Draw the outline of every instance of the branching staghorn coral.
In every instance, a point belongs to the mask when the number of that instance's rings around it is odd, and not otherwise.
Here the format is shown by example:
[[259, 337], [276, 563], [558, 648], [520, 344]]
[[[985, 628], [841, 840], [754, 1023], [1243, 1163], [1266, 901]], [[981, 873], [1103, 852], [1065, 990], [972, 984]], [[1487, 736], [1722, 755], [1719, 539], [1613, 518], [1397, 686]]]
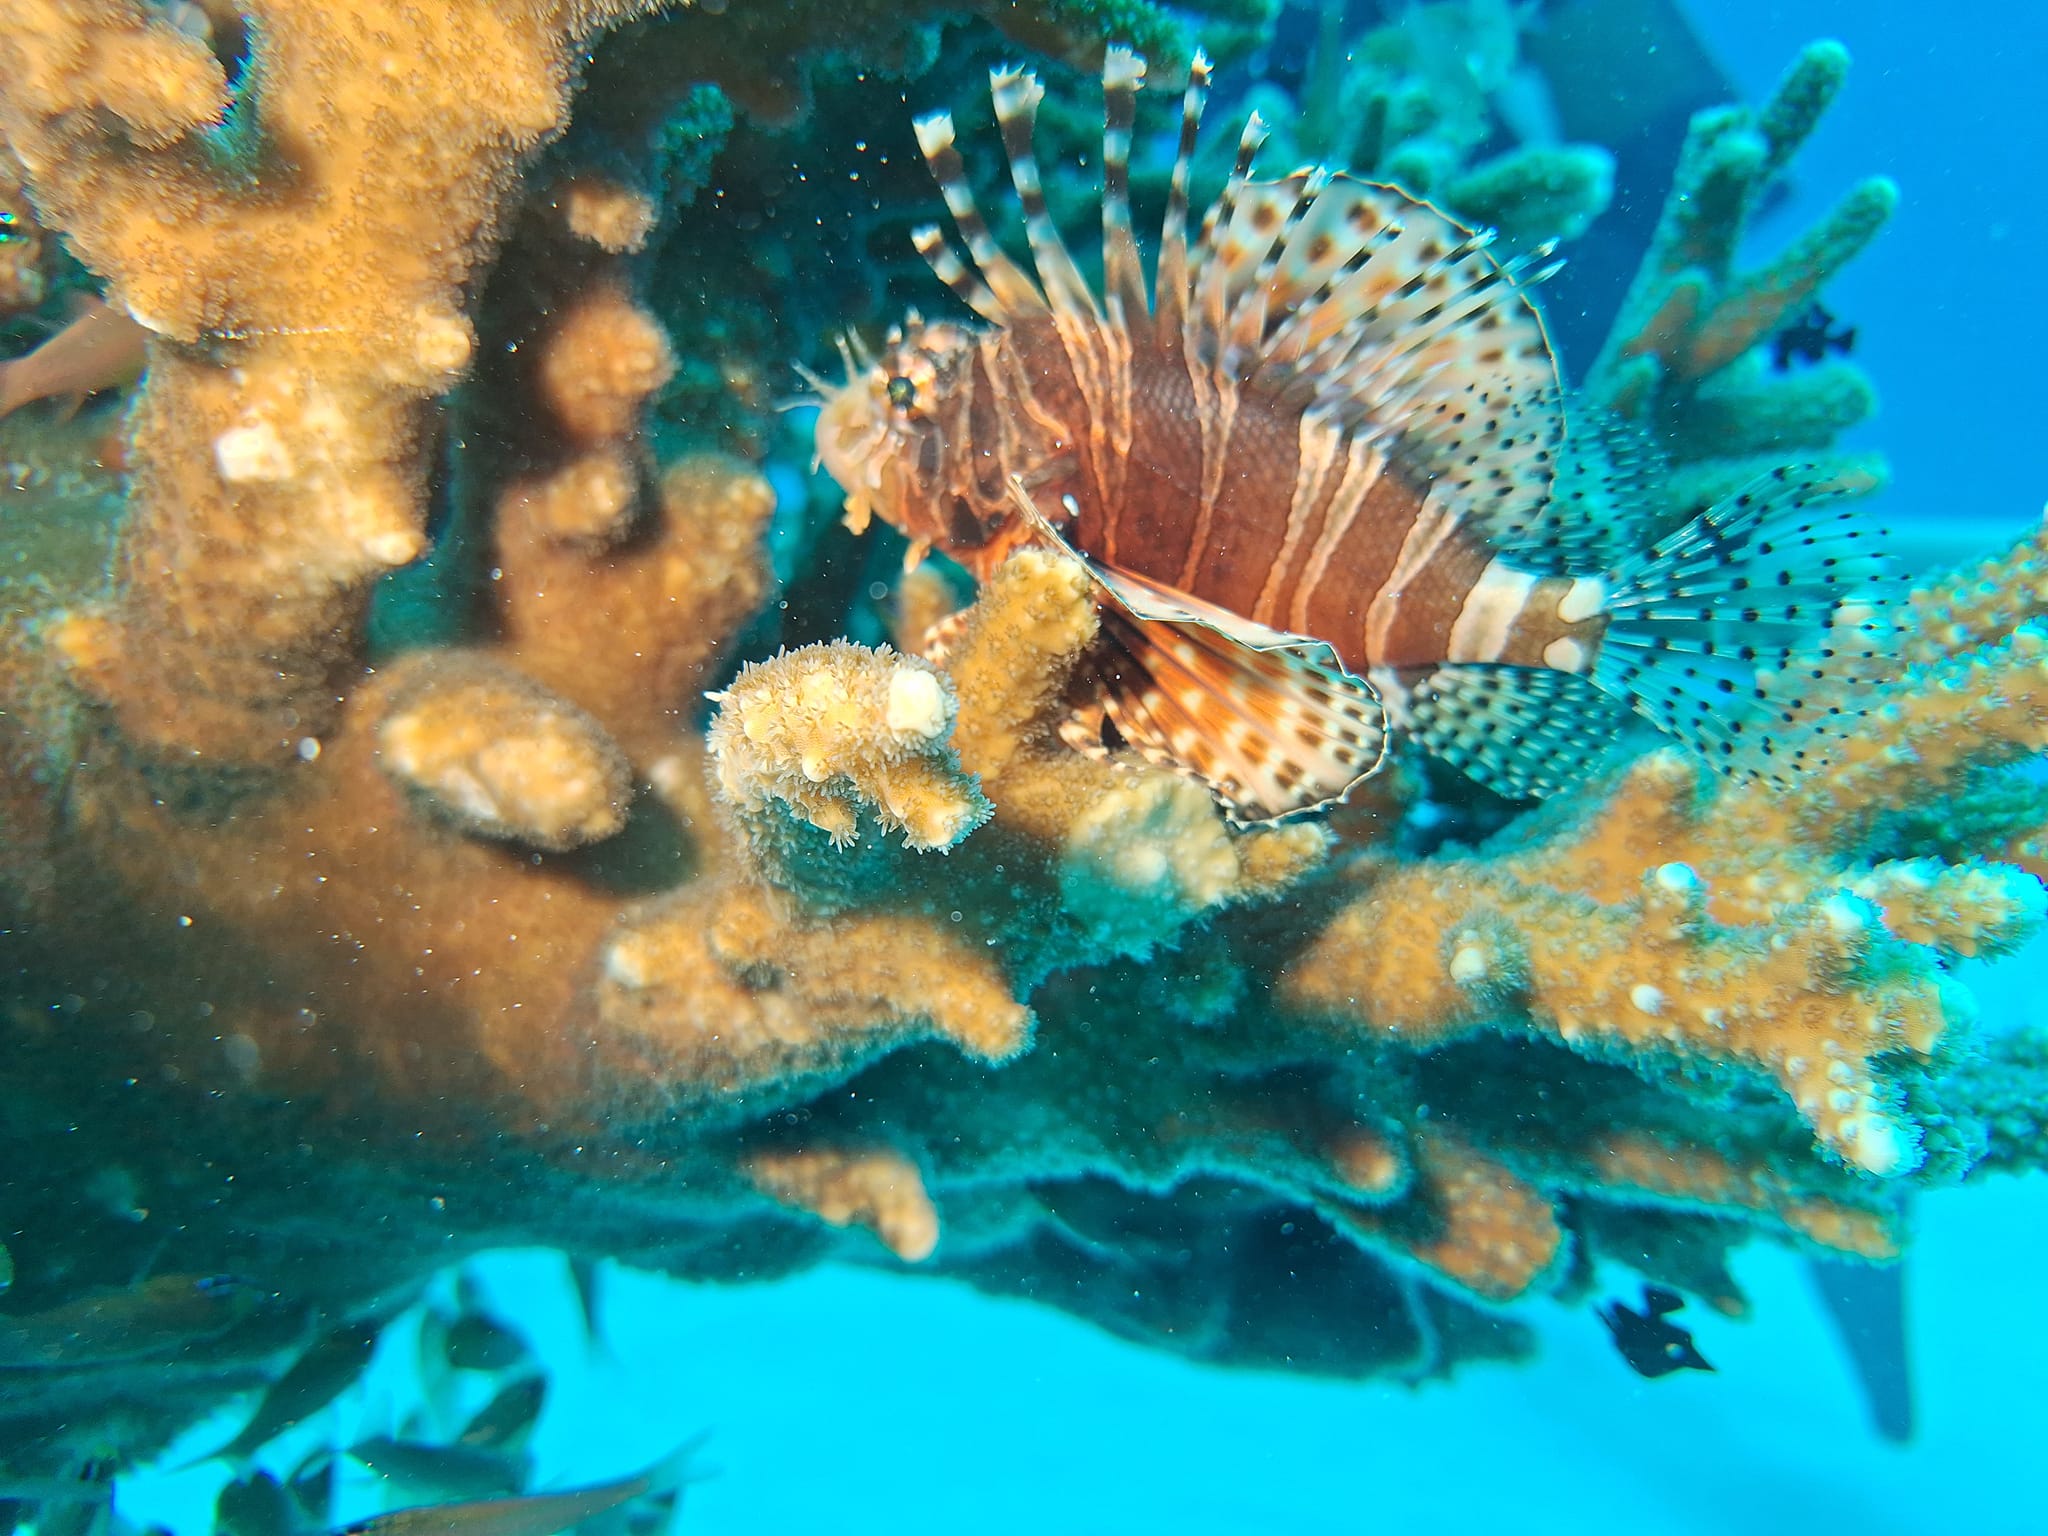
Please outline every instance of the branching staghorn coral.
[[[951, 615], [953, 588], [901, 588], [900, 652], [839, 640], [761, 659], [778, 488], [793, 483], [734, 457], [675, 451], [674, 384], [700, 375], [746, 397], [784, 365], [774, 331], [721, 338], [663, 311], [648, 265], [685, 214], [653, 128], [685, 114], [730, 125], [697, 88], [794, 112], [810, 43], [859, 18], [665, 15], [601, 52], [592, 78], [628, 98], [593, 107], [520, 184], [520, 157], [563, 123], [573, 42], [641, 7], [246, 8], [265, 23], [240, 81], [232, 61], [114, 1], [0, 0], [0, 58], [19, 67], [0, 123], [42, 214], [154, 329], [152, 375], [132, 421], [133, 488], [112, 598], [98, 606], [105, 519], [21, 593], [0, 643], [5, 958], [17, 977], [0, 1057], [11, 1311], [36, 1317], [157, 1274], [248, 1273], [276, 1299], [224, 1331], [162, 1315], [172, 1347], [141, 1361], [13, 1373], [0, 1421], [6, 1461], [59, 1474], [108, 1449], [131, 1459], [232, 1395], [277, 1378], [303, 1346], [309, 1313], [353, 1317], [461, 1253], [513, 1240], [724, 1279], [782, 1273], [833, 1256], [1050, 1298], [1121, 1333], [1203, 1359], [1417, 1379], [1530, 1346], [1505, 1313], [1517, 1299], [1576, 1292], [1610, 1259], [1740, 1310], [1724, 1260], [1748, 1232], [1880, 1261], [1897, 1254], [1906, 1192], [2042, 1156], [2028, 1097], [1970, 1060], [1968, 1010], [1946, 970], [2039, 924], [2048, 805], [2021, 768], [2044, 745], [2039, 542], [1942, 580], [1901, 606], [1897, 674], [1826, 767], [1789, 791], [1712, 786], [1687, 761], [1621, 760], [1571, 806], [1513, 818], [1397, 765], [1330, 817], [1235, 830], [1199, 788], [1125, 755], [1080, 755], [1061, 737], [1070, 672], [1097, 615], [1071, 562], [1028, 549]], [[377, 570], [425, 545], [429, 502], [448, 510], [426, 594], [379, 594], [367, 652], [359, 620]], [[84, 517], [124, 487], [53, 427], [37, 451], [71, 456], [48, 496]], [[1717, 409], [1711, 377], [1654, 398], [1679, 429]], [[427, 400], [466, 373], [435, 469]], [[1075, 7], [1046, 8], [1065, 53], [1092, 47]], [[260, 184], [235, 179], [242, 154], [300, 152]], [[304, 255], [310, 240], [342, 241], [330, 282]], [[748, 87], [762, 36], [796, 39]], [[759, 283], [746, 245], [711, 276]]]
[[[1804, 316], [1829, 279], [1879, 233], [1897, 202], [1898, 190], [1887, 178], [1873, 177], [1855, 186], [1825, 218], [1761, 269], [1738, 274], [1735, 257], [1761, 199], [1814, 129], [1846, 80], [1850, 56], [1840, 44], [1828, 40], [1805, 47], [1764, 105], [1712, 108], [1695, 115], [1653, 244], [1584, 386], [1588, 402], [1645, 426], [1673, 462], [1666, 495], [1673, 509], [1688, 515], [1735, 489], [1762, 469], [1830, 449], [1835, 436], [1875, 411], [1875, 391], [1861, 370], [1841, 358], [1788, 373], [1769, 368], [1759, 345]], [[1829, 464], [1847, 484], [1866, 491], [1883, 483], [1882, 461], [1868, 456], [1837, 455]]]

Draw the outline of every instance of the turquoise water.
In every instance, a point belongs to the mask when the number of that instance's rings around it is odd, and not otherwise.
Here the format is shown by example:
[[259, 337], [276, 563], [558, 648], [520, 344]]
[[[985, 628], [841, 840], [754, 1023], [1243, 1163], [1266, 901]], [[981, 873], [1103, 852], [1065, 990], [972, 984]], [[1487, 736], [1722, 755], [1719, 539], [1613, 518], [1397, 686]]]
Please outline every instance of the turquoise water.
[[[535, 1437], [538, 1486], [565, 1486], [634, 1470], [704, 1428], [709, 1479], [688, 1492], [675, 1531], [728, 1536], [769, 1529], [1115, 1536], [1125, 1533], [1549, 1532], [1798, 1533], [1839, 1521], [1871, 1536], [1946, 1530], [2017, 1536], [2043, 1529], [2034, 1483], [2043, 1415], [2031, 1387], [2048, 1369], [2032, 1267], [2047, 1261], [2048, 1175], [1926, 1196], [1908, 1285], [1920, 1428], [1911, 1446], [1890, 1445], [1871, 1432], [1854, 1378], [1795, 1255], [1752, 1245], [1734, 1267], [1757, 1310], [1748, 1322], [1695, 1321], [1696, 1336], [1718, 1373], [1642, 1381], [1626, 1370], [1588, 1309], [1541, 1302], [1523, 1311], [1542, 1335], [1539, 1359], [1523, 1367], [1468, 1366], [1453, 1383], [1351, 1385], [1203, 1368], [1128, 1345], [1051, 1311], [938, 1283], [832, 1267], [779, 1285], [708, 1288], [613, 1275], [605, 1354], [586, 1354], [574, 1302], [552, 1254], [515, 1254], [484, 1262], [493, 1298], [526, 1327], [560, 1389]], [[419, 1390], [402, 1328], [376, 1377], [303, 1438], [348, 1438], [384, 1429]], [[136, 1490], [133, 1516], [201, 1518], [222, 1475], [216, 1466]]]
[[[939, 1280], [831, 1265], [776, 1283], [708, 1286], [608, 1268], [593, 1341], [559, 1256], [523, 1250], [476, 1259], [466, 1268], [487, 1309], [523, 1339], [552, 1383], [533, 1442], [533, 1488], [565, 1487], [630, 1473], [703, 1431], [705, 1479], [688, 1489], [670, 1528], [681, 1536], [739, 1533], [1174, 1533], [1720, 1533], [1871, 1536], [1953, 1530], [1984, 1536], [2048, 1531], [2039, 1480], [2048, 1343], [2040, 1308], [2048, 1262], [2048, 1174], [1929, 1192], [1916, 1201], [1905, 1289], [1917, 1432], [1902, 1446], [1880, 1436], [1802, 1255], [1754, 1240], [1732, 1262], [1753, 1312], [1737, 1321], [1694, 1307], [1685, 1318], [1717, 1372], [1644, 1380], [1628, 1371], [1587, 1304], [1538, 1299], [1515, 1308], [1538, 1340], [1530, 1362], [1462, 1364], [1450, 1380], [1351, 1383], [1197, 1365], [1119, 1340], [1065, 1314]], [[2037, 102], [2048, 68], [2048, 13], [1973, 0], [1932, 8], [1890, 0], [1694, 0], [1687, 8], [1700, 36], [1744, 96], [1761, 96], [1803, 42], [1837, 36], [1857, 59], [1847, 91], [1799, 160], [1788, 198], [1754, 233], [1759, 256], [1780, 247], [1860, 175], [1889, 174], [1904, 193], [1894, 224], [1826, 293], [1882, 394], [1882, 412], [1846, 443], [1884, 449], [1896, 477], [1879, 506], [1909, 549], [1944, 559], [1995, 547], [2032, 524], [2048, 491], [2040, 425], [2048, 416], [2048, 316], [2034, 271], [2048, 243], [2048, 139]], [[425, 1424], [452, 1433], [477, 1406], [485, 1385], [422, 1379], [415, 1310], [389, 1328], [367, 1376], [260, 1459], [282, 1475], [311, 1452]], [[213, 1493], [231, 1474], [218, 1462], [169, 1471], [230, 1436], [240, 1416], [226, 1410], [121, 1482], [120, 1515], [191, 1536], [210, 1528]], [[2047, 944], [1970, 973], [1989, 1031], [2048, 1026]], [[360, 1471], [342, 1473], [330, 1514], [343, 1521], [389, 1506], [388, 1490]], [[1635, 1277], [1610, 1266], [1591, 1294], [1632, 1296]]]

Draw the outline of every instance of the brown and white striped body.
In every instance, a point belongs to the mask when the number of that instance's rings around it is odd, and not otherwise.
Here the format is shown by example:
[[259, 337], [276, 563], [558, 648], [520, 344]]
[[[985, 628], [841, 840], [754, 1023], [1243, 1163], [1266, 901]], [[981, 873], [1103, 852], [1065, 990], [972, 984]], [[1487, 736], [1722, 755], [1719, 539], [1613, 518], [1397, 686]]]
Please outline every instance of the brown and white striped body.
[[945, 509], [932, 539], [981, 578], [1001, 562], [1023, 533], [1008, 488], [1015, 476], [1048, 508], [1079, 508], [1062, 530], [1077, 551], [1277, 629], [1327, 640], [1352, 672], [1428, 669], [1446, 660], [1589, 671], [1604, 627], [1598, 581], [1517, 571], [1474, 527], [1368, 439], [1258, 387], [1221, 388], [1192, 374], [1179, 351], [1143, 340], [1126, 348], [1121, 376], [1100, 386], [1115, 397], [1115, 433], [1093, 411], [1051, 321], [1040, 320], [981, 334], [915, 380], [936, 402], [916, 441], [906, 505]]

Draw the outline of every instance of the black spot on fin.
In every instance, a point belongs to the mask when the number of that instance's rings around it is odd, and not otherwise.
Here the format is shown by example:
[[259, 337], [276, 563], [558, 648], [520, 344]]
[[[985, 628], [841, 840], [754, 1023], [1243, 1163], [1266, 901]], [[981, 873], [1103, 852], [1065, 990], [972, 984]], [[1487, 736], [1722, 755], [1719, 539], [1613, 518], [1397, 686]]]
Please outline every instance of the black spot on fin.
[[1415, 685], [1408, 700], [1409, 725], [1420, 746], [1489, 789], [1513, 799], [1545, 798], [1589, 777], [1632, 718], [1628, 705], [1605, 694], [1584, 676], [1552, 670], [1495, 665], [1449, 665], [1436, 668]]

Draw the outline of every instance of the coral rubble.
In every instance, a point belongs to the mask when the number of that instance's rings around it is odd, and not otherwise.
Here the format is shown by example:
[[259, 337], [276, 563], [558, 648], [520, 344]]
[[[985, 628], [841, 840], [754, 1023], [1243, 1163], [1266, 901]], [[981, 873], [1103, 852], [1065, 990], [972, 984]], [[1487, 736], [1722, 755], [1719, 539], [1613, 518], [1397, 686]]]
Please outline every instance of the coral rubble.
[[[1024, 548], [975, 593], [819, 530], [772, 419], [786, 335], [747, 306], [663, 303], [679, 251], [737, 294], [780, 258], [739, 177], [762, 166], [760, 119], [801, 114], [809, 52], [866, 25], [889, 68], [937, 54], [928, 20], [670, 11], [643, 0], [153, 6], [134, 0], [0, 0], [0, 212], [14, 217], [6, 306], [39, 302], [44, 242], [61, 240], [148, 334], [148, 367], [111, 454], [104, 417], [64, 426], [27, 407], [0, 434], [21, 483], [4, 528], [36, 578], [0, 574], [0, 909], [11, 984], [0, 1097], [12, 1287], [0, 1347], [27, 1351], [79, 1297], [127, 1296], [146, 1350], [8, 1361], [0, 1460], [26, 1474], [146, 1455], [223, 1399], [284, 1375], [325, 1323], [374, 1316], [450, 1257], [516, 1238], [710, 1278], [779, 1273], [838, 1254], [1038, 1296], [1193, 1357], [1415, 1379], [1527, 1344], [1500, 1309], [1531, 1293], [1581, 1291], [1605, 1257], [1739, 1311], [1725, 1249], [1747, 1231], [1867, 1261], [1897, 1256], [1910, 1189], [2042, 1158], [2038, 1048], [2006, 1047], [2015, 1075], [1984, 1071], [1954, 960], [2008, 953], [2042, 922], [2048, 802], [2029, 766], [2048, 743], [2048, 561], [2038, 537], [1999, 560], [1924, 580], [1895, 608], [1891, 665], [1854, 696], [1784, 705], [1832, 745], [1792, 783], [1718, 783], [1683, 756], [1630, 743], [1569, 803], [1530, 812], [1398, 762], [1328, 818], [1242, 830], [1191, 782], [1061, 737], [1069, 672], [1098, 622], [1085, 576], [1063, 556]], [[1882, 219], [1878, 184], [1759, 275], [1729, 266], [1755, 200], [1841, 81], [1840, 50], [1815, 48], [1766, 107], [1702, 117], [1665, 228], [1587, 389], [1602, 410], [1656, 425], [1678, 459], [1672, 511], [1758, 455], [1822, 452], [1868, 402], [1844, 364], [1771, 377], [1759, 352]], [[1374, 129], [1476, 209], [1519, 198], [1544, 239], [1597, 211], [1597, 166], [1480, 160], [1489, 107], [1432, 82], [1430, 34], [1374, 43]], [[1006, 17], [1008, 35], [1076, 56], [1165, 12], [1061, 3]], [[247, 1274], [264, 1301], [224, 1313], [167, 1280], [122, 1290], [155, 1275]], [[896, 650], [870, 609], [896, 598]]]

